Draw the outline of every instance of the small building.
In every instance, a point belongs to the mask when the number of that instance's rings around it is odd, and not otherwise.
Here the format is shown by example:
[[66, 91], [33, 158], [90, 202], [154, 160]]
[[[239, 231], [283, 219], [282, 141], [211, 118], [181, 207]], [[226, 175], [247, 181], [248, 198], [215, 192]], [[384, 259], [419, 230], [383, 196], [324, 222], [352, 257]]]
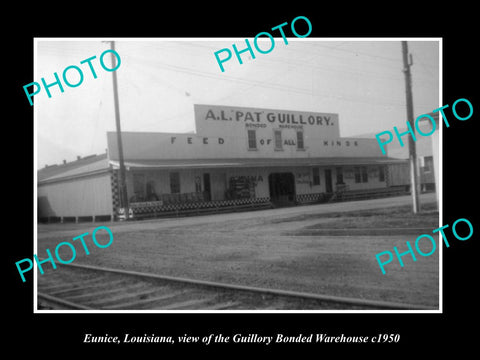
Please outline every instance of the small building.
[[434, 176], [437, 206], [440, 204], [439, 199], [439, 195], [442, 190], [440, 182], [440, 153], [440, 133], [440, 129], [442, 125], [439, 121], [439, 112], [429, 113], [429, 115], [433, 118], [434, 122], [430, 122], [432, 121], [424, 118], [422, 125], [427, 128], [427, 134], [434, 130], [433, 134], [431, 136], [431, 145], [433, 160], [433, 170]]
[[[338, 114], [208, 105], [194, 105], [196, 132], [190, 133], [122, 132], [122, 139], [129, 207], [134, 217], [159, 216], [163, 214], [278, 206], [398, 194], [398, 189], [395, 185], [395, 166], [408, 166], [407, 161], [383, 156], [376, 139], [340, 137]], [[117, 219], [124, 212], [119, 203], [118, 178], [119, 158], [116, 132], [107, 132], [107, 154], [97, 155], [54, 167], [50, 166], [38, 171], [38, 219], [45, 220], [96, 219], [106, 217]]]
[[[435, 174], [438, 170], [438, 157], [435, 153], [438, 155], [439, 148], [438, 139], [439, 129], [433, 135], [427, 136], [423, 136], [416, 131], [416, 139], [415, 144], [420, 190], [424, 192], [435, 191], [437, 182]], [[409, 159], [409, 147], [408, 136], [406, 134], [402, 139], [404, 143], [403, 148], [397, 138], [387, 145], [387, 156], [391, 158], [402, 159]], [[398, 174], [393, 181], [398, 185], [404, 184], [409, 186], [410, 182], [410, 168], [408, 164], [401, 166], [395, 166]], [[425, 134], [431, 132], [432, 128], [431, 122], [427, 120], [418, 122], [419, 130]], [[438, 124], [438, 113], [428, 114], [433, 117]], [[407, 127], [399, 129], [399, 133], [403, 133], [407, 131]]]
[[37, 172], [37, 218], [41, 221], [68, 221], [113, 219], [117, 211], [113, 206], [114, 190], [112, 183], [114, 171], [110, 165], [107, 153], [100, 155], [94, 155], [82, 158], [78, 157], [76, 161], [55, 165], [46, 166]]

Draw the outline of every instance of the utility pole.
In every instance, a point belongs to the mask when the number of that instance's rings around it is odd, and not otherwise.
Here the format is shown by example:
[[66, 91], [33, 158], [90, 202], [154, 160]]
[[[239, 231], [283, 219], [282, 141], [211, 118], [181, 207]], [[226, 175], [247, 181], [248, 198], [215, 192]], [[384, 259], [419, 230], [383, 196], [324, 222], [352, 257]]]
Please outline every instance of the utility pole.
[[[119, 156], [119, 169], [120, 175], [119, 179], [120, 201], [120, 207], [124, 209], [125, 219], [129, 219], [129, 208], [127, 191], [125, 170], [122, 139], [121, 130], [120, 120], [119, 103], [118, 97], [117, 78], [116, 71], [112, 71], [113, 81], [113, 87], [114, 97], [115, 113], [116, 129], [118, 150]], [[113, 52], [111, 53], [112, 63], [112, 68], [116, 68], [116, 58]], [[111, 49], [115, 52], [115, 46], [114, 41], [110, 41]]]
[[[413, 110], [412, 88], [410, 67], [412, 63], [409, 59], [408, 48], [407, 41], [402, 41], [402, 45], [403, 63], [404, 67], [403, 71], [405, 76], [406, 92], [407, 120], [414, 135], [415, 133], [415, 128]], [[418, 183], [417, 159], [416, 157], [416, 144], [412, 136], [410, 136], [408, 144], [409, 144], [410, 175], [411, 181], [411, 190], [413, 205], [413, 213], [417, 214], [420, 210], [419, 192]]]

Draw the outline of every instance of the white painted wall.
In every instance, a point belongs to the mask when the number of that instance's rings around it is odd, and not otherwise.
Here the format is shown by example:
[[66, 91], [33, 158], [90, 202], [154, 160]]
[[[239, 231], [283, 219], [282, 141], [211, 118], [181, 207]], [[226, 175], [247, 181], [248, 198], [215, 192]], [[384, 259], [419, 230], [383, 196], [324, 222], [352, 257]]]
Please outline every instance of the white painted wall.
[[[197, 133], [193, 134], [123, 132], [122, 137], [125, 160], [191, 159], [242, 158], [291, 158], [326, 157], [383, 157], [376, 139], [354, 138], [340, 138], [338, 115], [329, 113], [308, 113], [304, 112], [203, 105], [195, 105]], [[117, 141], [115, 132], [108, 132], [107, 136], [110, 160], [118, 160]], [[253, 128], [256, 132], [257, 148], [253, 150], [248, 148], [247, 132]], [[274, 130], [282, 130], [282, 150], [275, 149]], [[296, 132], [300, 130], [304, 133], [304, 149], [298, 149]], [[239, 113], [243, 114], [237, 122], [236, 118]], [[250, 114], [247, 121], [246, 114]]]
[[56, 216], [60, 217], [71, 216], [85, 216], [108, 215], [113, 215], [113, 207], [111, 185], [110, 174], [107, 172], [98, 175], [45, 184], [38, 186], [37, 195], [39, 203], [39, 216]]

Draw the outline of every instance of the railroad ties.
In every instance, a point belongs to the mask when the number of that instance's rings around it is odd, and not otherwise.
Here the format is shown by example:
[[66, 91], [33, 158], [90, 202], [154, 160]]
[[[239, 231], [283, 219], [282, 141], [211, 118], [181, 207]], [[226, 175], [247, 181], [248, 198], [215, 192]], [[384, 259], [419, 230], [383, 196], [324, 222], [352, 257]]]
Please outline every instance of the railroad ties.
[[222, 301], [220, 296], [211, 292], [203, 291], [192, 286], [179, 286], [179, 284], [162, 282], [143, 278], [136, 276], [126, 276], [121, 274], [78, 271], [78, 269], [62, 267], [51, 273], [39, 276], [38, 287], [39, 309], [66, 309], [89, 310], [148, 310], [157, 309], [166, 310], [199, 309], [197, 308], [219, 310], [238, 305], [236, 301]]
[[267, 289], [166, 276], [77, 264], [61, 265], [54, 271], [37, 276], [38, 310], [105, 310], [110, 311], [133, 310], [199, 310], [203, 311], [228, 310], [353, 310], [372, 309], [433, 310], [416, 305], [346, 298], [281, 290]]

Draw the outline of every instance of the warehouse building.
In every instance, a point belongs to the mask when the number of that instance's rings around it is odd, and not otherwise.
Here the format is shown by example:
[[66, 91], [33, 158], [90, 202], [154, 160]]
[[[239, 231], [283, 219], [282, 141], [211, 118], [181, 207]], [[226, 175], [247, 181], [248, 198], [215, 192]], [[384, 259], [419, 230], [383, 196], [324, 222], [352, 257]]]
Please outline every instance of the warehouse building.
[[[195, 133], [166, 133], [122, 132], [123, 149], [130, 214], [137, 218], [225, 209], [242, 209], [322, 202], [398, 194], [404, 187], [395, 187], [396, 168], [406, 165], [405, 160], [383, 156], [375, 139], [340, 137], [338, 114], [207, 105], [194, 105], [196, 129]], [[117, 219], [125, 214], [119, 200], [119, 156], [116, 132], [107, 132], [107, 154], [92, 156], [68, 163], [46, 167], [38, 171], [38, 217], [40, 221], [65, 221], [94, 220], [106, 218]]]

